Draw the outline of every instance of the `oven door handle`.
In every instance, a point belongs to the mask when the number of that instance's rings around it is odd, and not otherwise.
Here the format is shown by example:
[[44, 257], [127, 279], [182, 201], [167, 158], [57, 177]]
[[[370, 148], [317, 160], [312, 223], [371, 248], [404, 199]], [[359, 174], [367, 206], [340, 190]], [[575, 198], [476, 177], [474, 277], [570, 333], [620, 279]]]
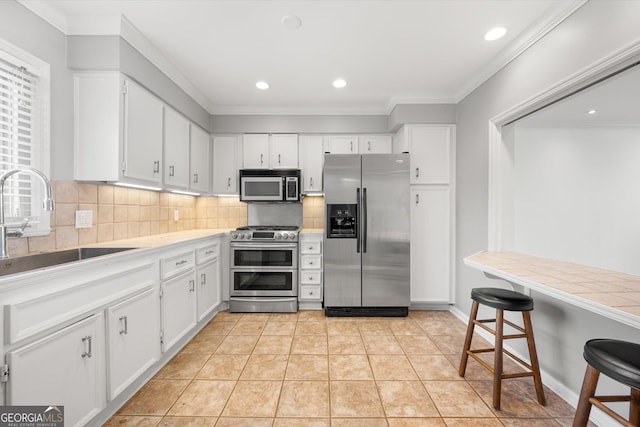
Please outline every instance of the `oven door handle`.
[[297, 296], [285, 297], [281, 298], [269, 297], [262, 297], [258, 296], [260, 297], [230, 297], [230, 300], [247, 301], [247, 300], [252, 301], [250, 300], [257, 301], [280, 302], [286, 302], [294, 300], [298, 299], [297, 298]]
[[271, 243], [265, 245], [261, 245], [257, 242], [255, 243], [233, 243], [229, 246], [232, 248], [241, 248], [245, 249], [246, 248], [258, 250], [278, 249], [283, 248], [296, 248], [298, 247], [297, 243], [285, 243], [279, 244], [281, 243], [275, 243], [271, 244]]

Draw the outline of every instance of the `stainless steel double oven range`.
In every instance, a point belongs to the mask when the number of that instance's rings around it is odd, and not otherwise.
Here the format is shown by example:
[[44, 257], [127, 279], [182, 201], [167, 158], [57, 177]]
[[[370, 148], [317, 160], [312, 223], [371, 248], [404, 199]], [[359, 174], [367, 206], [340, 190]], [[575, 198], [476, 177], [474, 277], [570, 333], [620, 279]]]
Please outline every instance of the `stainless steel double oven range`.
[[298, 307], [298, 237], [300, 226], [251, 226], [240, 228], [231, 232], [230, 249], [230, 312], [296, 312]]

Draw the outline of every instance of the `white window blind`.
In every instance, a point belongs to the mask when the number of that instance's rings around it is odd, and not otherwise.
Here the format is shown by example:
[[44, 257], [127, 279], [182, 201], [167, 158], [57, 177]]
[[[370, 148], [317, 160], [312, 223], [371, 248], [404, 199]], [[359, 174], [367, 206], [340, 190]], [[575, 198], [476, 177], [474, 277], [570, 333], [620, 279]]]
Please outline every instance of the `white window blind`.
[[[0, 51], [0, 174], [12, 169], [30, 167], [38, 168], [39, 141], [39, 132], [42, 107], [38, 96], [39, 84], [39, 77], [21, 61], [4, 52]], [[8, 224], [20, 223], [24, 218], [28, 218], [32, 223], [31, 227], [37, 227], [38, 220], [41, 212], [42, 193], [37, 182], [32, 182], [33, 177], [28, 174], [17, 174], [10, 177], [5, 183], [4, 193], [5, 205], [5, 219]]]

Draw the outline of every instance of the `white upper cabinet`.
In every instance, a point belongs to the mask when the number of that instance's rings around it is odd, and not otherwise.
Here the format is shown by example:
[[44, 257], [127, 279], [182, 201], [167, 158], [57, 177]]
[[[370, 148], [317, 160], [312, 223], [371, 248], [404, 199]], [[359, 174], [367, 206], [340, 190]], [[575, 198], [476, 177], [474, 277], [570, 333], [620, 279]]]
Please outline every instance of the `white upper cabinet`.
[[245, 134], [242, 141], [243, 149], [243, 168], [252, 169], [257, 169], [261, 168], [265, 169], [269, 168], [269, 134]]
[[231, 195], [238, 194], [238, 171], [241, 166], [240, 162], [242, 159], [242, 135], [213, 135], [213, 187], [212, 192], [215, 194], [224, 194]]
[[298, 168], [298, 134], [245, 134], [243, 137], [243, 168], [252, 169], [293, 169]]
[[358, 137], [359, 143], [359, 149], [360, 153], [365, 154], [384, 154], [392, 152], [392, 135], [367, 135]]
[[124, 156], [123, 175], [128, 178], [156, 184], [161, 183], [161, 173], [163, 117], [163, 105], [159, 99], [132, 81], [127, 79], [124, 83]]
[[405, 125], [398, 133], [393, 150], [395, 152], [409, 152], [411, 156], [411, 165], [410, 184], [449, 184], [451, 179], [452, 144], [455, 129], [453, 125]]
[[270, 137], [270, 168], [275, 169], [298, 169], [298, 134], [272, 134]]
[[211, 148], [210, 137], [208, 133], [195, 125], [191, 125], [190, 139], [191, 143], [190, 148], [190, 182], [189, 187], [191, 191], [202, 193], [208, 193], [210, 190], [211, 172]]
[[359, 153], [358, 142], [358, 136], [352, 136], [330, 135], [326, 137], [325, 143], [325, 147], [324, 151], [328, 153], [335, 154], [355, 154]]
[[164, 114], [164, 145], [163, 180], [164, 186], [174, 188], [186, 190], [189, 186], [189, 151], [190, 125], [189, 121], [180, 114], [171, 108], [165, 107]]
[[117, 72], [95, 72], [74, 74], [74, 180], [124, 182], [146, 185], [159, 186], [162, 181], [163, 104], [149, 92]]
[[301, 135], [299, 139], [300, 157], [300, 166], [303, 183], [302, 188], [302, 193], [313, 193], [322, 192], [323, 188], [322, 178], [323, 172], [324, 149], [323, 146], [323, 137], [316, 135]]

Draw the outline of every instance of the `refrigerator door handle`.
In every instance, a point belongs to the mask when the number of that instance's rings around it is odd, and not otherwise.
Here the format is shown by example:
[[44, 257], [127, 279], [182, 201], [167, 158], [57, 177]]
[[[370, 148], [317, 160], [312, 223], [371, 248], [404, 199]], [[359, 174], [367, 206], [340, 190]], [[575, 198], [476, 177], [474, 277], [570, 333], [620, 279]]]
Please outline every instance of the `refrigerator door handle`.
[[367, 252], [367, 214], [368, 216], [367, 207], [367, 189], [363, 187], [363, 193], [362, 202], [363, 206], [362, 219], [362, 235], [363, 233], [362, 242], [362, 252], [365, 253]]
[[362, 213], [361, 209], [361, 205], [360, 188], [356, 189], [357, 196], [356, 201], [357, 201], [356, 214], [356, 219], [357, 223], [355, 229], [357, 242], [356, 240], [356, 249], [357, 253], [360, 253], [361, 241], [361, 234], [359, 229], [360, 227], [360, 222], [359, 217], [361, 217]]

